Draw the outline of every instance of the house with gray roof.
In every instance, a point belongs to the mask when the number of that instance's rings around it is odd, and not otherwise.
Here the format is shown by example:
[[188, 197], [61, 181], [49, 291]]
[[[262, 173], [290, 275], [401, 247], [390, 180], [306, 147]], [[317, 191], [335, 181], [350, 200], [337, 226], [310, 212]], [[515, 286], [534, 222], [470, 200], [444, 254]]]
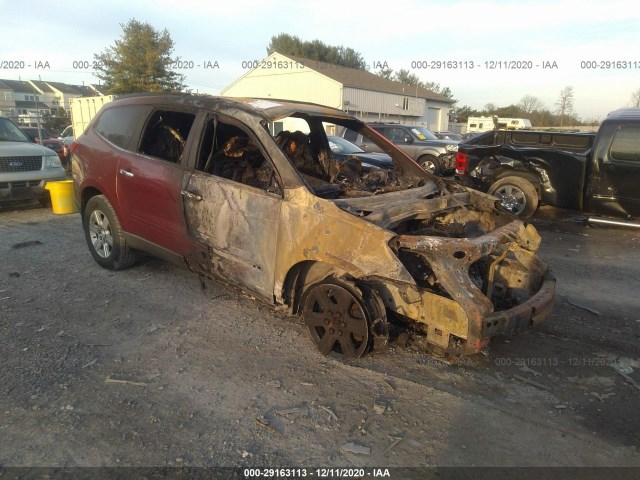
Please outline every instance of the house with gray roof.
[[386, 79], [370, 72], [274, 52], [238, 79], [221, 92], [222, 96], [241, 97], [254, 97], [291, 100], [310, 102], [340, 109], [368, 122], [382, 121], [421, 125], [433, 131], [443, 131], [448, 129], [448, 115], [454, 101], [425, 88], [407, 85], [399, 82]]

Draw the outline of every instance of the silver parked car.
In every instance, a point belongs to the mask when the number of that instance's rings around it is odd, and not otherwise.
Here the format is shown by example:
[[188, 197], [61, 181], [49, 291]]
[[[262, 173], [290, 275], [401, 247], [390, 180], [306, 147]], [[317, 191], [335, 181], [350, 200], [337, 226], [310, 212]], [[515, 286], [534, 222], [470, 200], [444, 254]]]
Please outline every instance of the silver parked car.
[[47, 200], [49, 194], [44, 188], [48, 181], [64, 180], [67, 176], [56, 152], [48, 148], [31, 142], [25, 134], [8, 118], [0, 117], [0, 201], [37, 199], [43, 202]]
[[[455, 154], [459, 142], [454, 140], [439, 140], [432, 132], [421, 126], [404, 125], [400, 124], [370, 123], [369, 126], [393, 143], [426, 170], [437, 175], [445, 174], [454, 170], [455, 166]], [[355, 144], [367, 152], [382, 152], [383, 150], [365, 137], [361, 133], [350, 130], [344, 130], [341, 136]]]

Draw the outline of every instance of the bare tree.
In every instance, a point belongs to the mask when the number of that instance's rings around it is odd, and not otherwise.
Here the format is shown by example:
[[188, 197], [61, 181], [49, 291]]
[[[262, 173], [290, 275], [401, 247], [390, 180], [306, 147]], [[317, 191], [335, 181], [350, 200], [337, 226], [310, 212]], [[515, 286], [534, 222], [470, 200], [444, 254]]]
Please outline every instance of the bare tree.
[[490, 102], [490, 103], [485, 104], [484, 109], [487, 113], [493, 113], [496, 109], [497, 108], [495, 104]]
[[545, 105], [537, 97], [530, 95], [523, 96], [518, 105], [525, 114], [529, 114], [535, 111], [542, 109]]
[[556, 101], [557, 110], [560, 116], [560, 126], [563, 126], [564, 116], [572, 113], [573, 109], [574, 91], [573, 86], [567, 86], [561, 90], [557, 103]]
[[635, 108], [639, 108], [640, 106], [640, 88], [633, 92], [632, 93], [631, 97], [632, 101], [632, 106]]

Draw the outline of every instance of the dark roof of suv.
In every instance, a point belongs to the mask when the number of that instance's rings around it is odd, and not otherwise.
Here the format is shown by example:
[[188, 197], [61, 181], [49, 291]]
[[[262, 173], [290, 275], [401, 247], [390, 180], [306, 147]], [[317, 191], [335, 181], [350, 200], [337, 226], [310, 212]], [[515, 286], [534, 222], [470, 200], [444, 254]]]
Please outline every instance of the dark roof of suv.
[[106, 109], [120, 104], [141, 103], [139, 104], [150, 103], [163, 105], [184, 106], [189, 106], [197, 108], [214, 109], [221, 106], [237, 108], [246, 112], [258, 115], [268, 120], [285, 117], [295, 112], [329, 116], [347, 119], [356, 119], [353, 116], [334, 108], [303, 102], [266, 98], [223, 97], [206, 95], [178, 94], [147, 93], [127, 95], [119, 97], [105, 106]]

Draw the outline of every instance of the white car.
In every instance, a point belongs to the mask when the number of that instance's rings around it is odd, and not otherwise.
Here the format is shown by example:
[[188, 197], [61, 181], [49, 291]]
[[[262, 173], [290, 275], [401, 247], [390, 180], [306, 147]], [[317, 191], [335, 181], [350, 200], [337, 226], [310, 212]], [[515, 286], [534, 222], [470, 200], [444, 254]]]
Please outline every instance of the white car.
[[62, 141], [68, 147], [70, 147], [73, 142], [74, 142], [75, 138], [72, 125], [68, 125], [59, 136], [58, 139]]

